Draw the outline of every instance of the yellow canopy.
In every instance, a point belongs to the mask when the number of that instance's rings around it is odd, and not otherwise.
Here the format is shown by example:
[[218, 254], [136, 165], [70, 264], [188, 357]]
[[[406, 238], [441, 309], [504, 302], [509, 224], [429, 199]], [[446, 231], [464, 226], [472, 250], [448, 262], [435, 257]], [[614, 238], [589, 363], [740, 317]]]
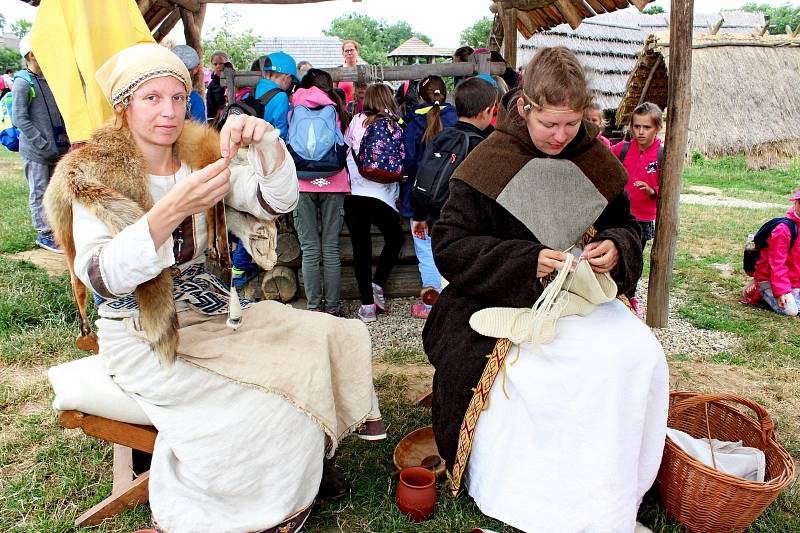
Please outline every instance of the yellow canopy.
[[95, 72], [104, 62], [120, 50], [138, 43], [155, 42], [134, 0], [42, 0], [31, 33], [31, 47], [52, 91], [64, 120], [69, 137], [72, 143], [87, 140], [93, 131], [113, 117], [113, 111], [95, 79]]

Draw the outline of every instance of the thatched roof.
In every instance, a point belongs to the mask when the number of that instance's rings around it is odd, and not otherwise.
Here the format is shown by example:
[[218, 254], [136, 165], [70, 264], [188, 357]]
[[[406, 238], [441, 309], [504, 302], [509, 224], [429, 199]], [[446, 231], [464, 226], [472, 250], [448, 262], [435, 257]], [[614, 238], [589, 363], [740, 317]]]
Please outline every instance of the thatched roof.
[[[596, 102], [605, 110], [616, 110], [624, 94], [628, 76], [635, 66], [645, 40], [650, 33], [668, 28], [669, 14], [648, 15], [640, 13], [634, 9], [626, 9], [587, 19], [575, 30], [564, 24], [536, 34], [526, 40], [520, 39], [518, 46], [517, 65], [524, 66], [541, 47], [563, 46], [573, 51], [589, 74], [590, 84], [596, 95]], [[735, 11], [712, 15], [698, 15], [694, 21], [695, 31], [705, 34], [721, 17], [725, 20], [718, 33], [738, 33], [758, 31], [764, 24], [763, 14]]]
[[435, 48], [416, 37], [411, 37], [387, 54], [387, 57], [450, 57], [454, 51], [450, 49]]
[[[700, 152], [709, 157], [745, 153], [751, 168], [764, 168], [778, 166], [800, 153], [800, 93], [797, 88], [797, 74], [800, 70], [800, 37], [744, 34], [736, 35], [694, 35], [692, 47], [692, 106], [689, 127], [688, 150]], [[628, 123], [633, 107], [644, 101], [651, 101], [664, 108], [667, 102], [669, 49], [669, 33], [649, 35], [627, 83], [626, 92], [617, 114], [617, 125]]]

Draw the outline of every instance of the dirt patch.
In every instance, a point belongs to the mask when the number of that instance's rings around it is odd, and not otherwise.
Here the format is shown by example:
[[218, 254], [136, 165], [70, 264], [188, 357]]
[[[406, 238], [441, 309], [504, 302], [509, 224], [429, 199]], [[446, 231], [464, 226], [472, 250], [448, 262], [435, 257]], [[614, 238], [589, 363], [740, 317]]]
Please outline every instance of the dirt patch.
[[35, 249], [17, 253], [9, 256], [15, 259], [24, 260], [28, 261], [42, 268], [47, 271], [50, 276], [59, 276], [68, 270], [64, 254], [53, 253], [40, 248]]
[[707, 393], [732, 393], [753, 400], [764, 407], [779, 427], [781, 440], [800, 434], [800, 369], [792, 368], [767, 369], [758, 371], [740, 366], [715, 364], [685, 361], [686, 362], [670, 362], [670, 389], [675, 390], [686, 390]]
[[407, 380], [404, 395], [407, 401], [413, 402], [426, 392], [431, 388], [434, 369], [430, 364], [408, 364], [404, 365], [381, 362], [374, 362], [373, 368], [375, 376], [379, 376], [387, 374], [403, 375]]
[[709, 206], [722, 207], [733, 207], [755, 209], [762, 209], [785, 208], [785, 205], [765, 202], [760, 202], [707, 194], [687, 194], [685, 193], [680, 195], [680, 203]]
[[31, 385], [36, 382], [46, 379], [48, 367], [43, 366], [33, 367], [27, 367], [13, 366], [0, 364], [0, 383], [5, 383], [16, 389]]
[[701, 194], [722, 195], [723, 191], [719, 188], [706, 186], [691, 186], [687, 189], [693, 192]]

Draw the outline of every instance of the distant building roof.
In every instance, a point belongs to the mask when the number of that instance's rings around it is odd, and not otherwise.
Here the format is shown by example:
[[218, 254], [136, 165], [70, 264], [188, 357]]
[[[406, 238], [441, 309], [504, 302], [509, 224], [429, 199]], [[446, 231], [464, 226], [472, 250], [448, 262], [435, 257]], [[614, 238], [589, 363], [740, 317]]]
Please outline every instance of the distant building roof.
[[450, 57], [454, 51], [450, 49], [435, 48], [416, 37], [411, 37], [387, 54], [387, 57], [411, 57], [415, 56], [426, 57]]
[[[341, 48], [342, 41], [336, 37], [277, 37], [259, 41], [253, 49], [260, 54], [266, 54], [281, 50], [291, 55], [297, 62], [308, 61], [316, 68], [340, 67], [343, 63]], [[360, 57], [358, 63], [363, 64], [365, 63]]]
[[[629, 8], [588, 18], [574, 31], [565, 23], [548, 30], [533, 34], [530, 39], [518, 38], [517, 67], [526, 65], [538, 49], [555, 46], [563, 46], [573, 51], [588, 72], [590, 86], [594, 92], [597, 104], [603, 109], [616, 110], [624, 94], [627, 80], [636, 63], [645, 41], [650, 34], [668, 29], [669, 14], [646, 15]], [[694, 16], [694, 32], [704, 34], [723, 17], [724, 22], [718, 33], [722, 34], [735, 33], [739, 34], [759, 31], [765, 25], [764, 14], [739, 11], [724, 11], [719, 14]]]

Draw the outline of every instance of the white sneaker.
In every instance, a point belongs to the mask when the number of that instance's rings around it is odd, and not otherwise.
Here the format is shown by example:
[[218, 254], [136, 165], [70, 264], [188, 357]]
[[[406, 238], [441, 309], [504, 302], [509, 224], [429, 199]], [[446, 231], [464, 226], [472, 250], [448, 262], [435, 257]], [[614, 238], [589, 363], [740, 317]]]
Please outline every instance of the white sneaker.
[[376, 284], [372, 282], [372, 289], [374, 302], [377, 311], [384, 313], [388, 313], [389, 309], [385, 299], [383, 288]]

